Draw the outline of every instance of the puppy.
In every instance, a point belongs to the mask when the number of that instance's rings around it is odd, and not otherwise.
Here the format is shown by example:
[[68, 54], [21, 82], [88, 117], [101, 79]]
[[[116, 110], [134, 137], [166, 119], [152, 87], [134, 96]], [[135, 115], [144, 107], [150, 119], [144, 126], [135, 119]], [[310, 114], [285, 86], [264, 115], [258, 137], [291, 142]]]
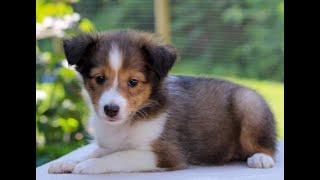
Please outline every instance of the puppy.
[[254, 91], [245, 87], [221, 79], [182, 76], [169, 76], [168, 73], [177, 59], [177, 50], [172, 46], [164, 43], [152, 34], [127, 30], [122, 30], [96, 34], [83, 34], [63, 41], [64, 49], [67, 60], [70, 65], [74, 65], [83, 85], [83, 96], [88, 102], [91, 111], [90, 122], [94, 130], [95, 149], [79, 158], [55, 162], [49, 168], [49, 173], [63, 173], [94, 174], [116, 172], [128, 172], [174, 170], [187, 168], [189, 164], [200, 165], [222, 164], [236, 160], [246, 160], [249, 167], [256, 168], [270, 168], [274, 166], [275, 144], [276, 140], [275, 125], [273, 115], [264, 99]]

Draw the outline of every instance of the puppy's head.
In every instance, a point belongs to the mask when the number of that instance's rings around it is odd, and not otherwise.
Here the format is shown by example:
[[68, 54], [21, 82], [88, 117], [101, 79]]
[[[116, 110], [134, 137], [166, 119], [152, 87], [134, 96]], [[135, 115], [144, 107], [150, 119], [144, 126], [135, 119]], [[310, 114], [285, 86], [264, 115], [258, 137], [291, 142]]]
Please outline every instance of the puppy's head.
[[144, 118], [146, 112], [142, 109], [152, 107], [159, 103], [156, 98], [163, 79], [167, 76], [168, 72], [172, 67], [177, 57], [176, 50], [171, 45], [165, 44], [153, 35], [146, 33], [131, 31], [115, 31], [98, 34], [85, 34], [64, 40], [63, 44], [66, 57], [69, 64], [74, 65], [76, 69], [82, 77], [85, 89], [88, 93], [95, 111], [99, 118], [109, 124], [121, 124], [135, 117]]

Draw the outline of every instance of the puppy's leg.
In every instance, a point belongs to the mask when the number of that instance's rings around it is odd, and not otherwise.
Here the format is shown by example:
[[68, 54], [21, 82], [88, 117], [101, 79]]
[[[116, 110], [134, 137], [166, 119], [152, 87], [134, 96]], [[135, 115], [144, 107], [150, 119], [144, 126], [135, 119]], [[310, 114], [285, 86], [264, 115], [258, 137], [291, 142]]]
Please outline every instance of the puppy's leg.
[[48, 169], [48, 173], [71, 173], [76, 165], [81, 162], [92, 158], [96, 158], [104, 156], [107, 154], [108, 154], [108, 150], [96, 146], [92, 151], [87, 154], [83, 155], [83, 156], [72, 159], [62, 160], [55, 162], [54, 162], [50, 165]]
[[274, 162], [273, 158], [269, 155], [262, 153], [257, 153], [247, 159], [247, 163], [249, 167], [254, 168], [270, 168], [274, 166]]
[[273, 157], [275, 152], [276, 142], [275, 122], [274, 121], [273, 115], [267, 104], [262, 97], [253, 91], [245, 88], [240, 88], [234, 95], [234, 101], [233, 105], [235, 118], [239, 120], [241, 125], [240, 139], [240, 143], [242, 151], [242, 156], [248, 157], [247, 162], [248, 166], [254, 168], [270, 168], [274, 166], [274, 161]]
[[162, 169], [157, 167], [155, 153], [148, 151], [128, 150], [124, 151], [116, 152], [101, 158], [90, 159], [82, 162], [76, 165], [72, 172], [78, 174], [98, 174], [116, 172], [127, 172], [150, 171], [156, 171]]

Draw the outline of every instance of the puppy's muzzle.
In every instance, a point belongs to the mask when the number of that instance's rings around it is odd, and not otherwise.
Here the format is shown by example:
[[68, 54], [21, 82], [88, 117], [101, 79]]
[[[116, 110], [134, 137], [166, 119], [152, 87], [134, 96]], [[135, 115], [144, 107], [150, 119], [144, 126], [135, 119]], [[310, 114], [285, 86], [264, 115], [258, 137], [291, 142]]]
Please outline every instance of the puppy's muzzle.
[[104, 111], [106, 115], [112, 118], [113, 117], [117, 115], [119, 111], [119, 109], [120, 109], [118, 105], [111, 104], [109, 105], [104, 106]]

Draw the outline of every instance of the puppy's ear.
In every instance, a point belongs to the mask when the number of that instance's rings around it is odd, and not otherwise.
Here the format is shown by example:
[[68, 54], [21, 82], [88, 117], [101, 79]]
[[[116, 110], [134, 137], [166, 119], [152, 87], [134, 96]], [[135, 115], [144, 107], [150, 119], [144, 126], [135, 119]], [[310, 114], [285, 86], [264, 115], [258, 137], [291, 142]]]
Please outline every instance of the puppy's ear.
[[71, 65], [75, 65], [79, 67], [83, 64], [86, 59], [95, 48], [96, 48], [98, 40], [98, 35], [94, 34], [81, 34], [81, 35], [66, 39], [63, 40], [63, 46], [66, 58], [70, 66]]
[[174, 64], [177, 58], [177, 50], [172, 45], [166, 44], [148, 44], [142, 47], [145, 52], [148, 63], [151, 67], [153, 71], [157, 74], [157, 76], [161, 79], [166, 76]]

